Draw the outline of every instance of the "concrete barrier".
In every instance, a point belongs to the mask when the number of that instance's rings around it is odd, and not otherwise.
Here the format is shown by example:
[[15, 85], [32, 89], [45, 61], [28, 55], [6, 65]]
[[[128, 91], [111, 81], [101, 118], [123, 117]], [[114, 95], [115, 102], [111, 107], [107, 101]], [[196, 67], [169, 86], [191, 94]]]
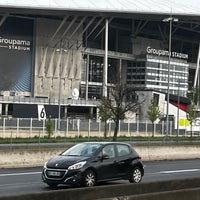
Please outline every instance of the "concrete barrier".
[[[59, 190], [55, 190], [47, 192], [38, 193], [22, 195], [8, 196], [1, 196], [0, 200], [50, 200], [48, 199], [55, 200], [92, 200], [96, 199], [129, 200], [156, 200], [160, 199], [165, 200], [184, 200], [188, 199], [193, 200], [199, 200], [200, 188], [199, 189], [200, 178], [195, 178], [193, 179], [184, 179], [167, 181], [153, 182], [149, 183], [131, 184], [108, 185], [89, 188], [80, 188]], [[184, 198], [188, 196], [190, 198]]]
[[22, 150], [16, 149], [17, 150], [11, 149], [13, 150], [7, 150], [0, 151], [0, 158], [1, 162], [0, 164], [0, 168], [4, 168], [23, 167], [30, 167], [43, 166], [45, 162], [51, 158], [52, 157], [60, 153], [65, 149], [56, 149], [38, 150], [34, 150], [26, 149]]
[[[58, 148], [59, 147], [53, 148], [44, 148], [26, 149], [14, 149], [14, 147], [11, 149], [4, 150], [0, 150], [0, 158], [1, 162], [0, 164], [0, 168], [12, 167], [41, 166], [48, 160], [52, 157], [59, 154], [67, 148], [67, 144], [66, 147]], [[191, 159], [200, 158], [200, 146], [195, 145], [175, 146], [167, 146], [161, 145], [163, 146], [133, 146], [140, 155], [144, 161], [155, 160], [164, 160], [185, 159]]]
[[199, 200], [200, 198], [200, 188], [191, 188], [193, 189], [188, 189], [172, 191], [163, 192], [151, 193], [140, 195], [135, 195], [125, 196], [109, 198], [97, 199], [98, 200], [162, 200], [189, 200], [187, 199], [194, 200]]

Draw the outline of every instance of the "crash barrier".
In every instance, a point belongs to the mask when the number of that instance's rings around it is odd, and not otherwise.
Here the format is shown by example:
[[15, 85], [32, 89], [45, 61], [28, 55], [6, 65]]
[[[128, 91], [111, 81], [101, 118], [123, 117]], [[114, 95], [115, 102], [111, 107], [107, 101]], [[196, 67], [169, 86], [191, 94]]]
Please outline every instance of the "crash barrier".
[[[141, 195], [133, 195], [120, 197], [120, 200], [162, 200], [189, 200], [187, 199], [194, 200], [199, 200], [200, 198], [200, 188], [194, 188], [190, 189], [186, 189], [173, 191], [161, 192], [153, 193]], [[114, 197], [110, 198], [96, 199], [98, 200], [118, 200], [118, 198]]]
[[[22, 149], [18, 149], [18, 145], [9, 147], [9, 145], [5, 147], [1, 151], [2, 146], [0, 146], [0, 157], [1, 165], [0, 163], [1, 168], [24, 167], [30, 167], [43, 166], [45, 162], [54, 156], [62, 152], [67, 148], [73, 144], [71, 143], [63, 143], [62, 145], [58, 145], [42, 144], [38, 146], [29, 146], [29, 148], [26, 146], [23, 147], [20, 143]], [[168, 145], [148, 146], [137, 146], [133, 144], [134, 148], [139, 154], [142, 158], [143, 161], [159, 160], [163, 160], [186, 159], [200, 159], [200, 145], [184, 145], [172, 146]], [[29, 144], [24, 144], [27, 145]]]
[[[64, 189], [60, 190], [58, 189], [51, 191], [39, 193], [21, 195], [7, 196], [1, 196], [0, 200], [50, 200], [48, 199], [57, 200], [84, 200], [111, 199], [115, 200], [120, 198], [122, 200], [155, 200], [159, 199], [166, 200], [172, 200], [176, 199], [177, 200], [181, 199], [182, 200], [186, 199], [195, 200], [200, 199], [200, 187], [199, 189], [200, 178], [195, 178], [191, 179], [185, 179], [173, 180], [154, 182], [135, 184], [117, 184], [100, 186], [88, 188], [84, 188]], [[185, 198], [186, 195], [190, 198]], [[177, 198], [175, 198], [177, 194]]]
[[[22, 149], [17, 149], [20, 147], [17, 145], [8, 147], [9, 145], [5, 147], [1, 151], [2, 146], [0, 144], [0, 157], [1, 165], [0, 163], [1, 168], [24, 167], [30, 167], [43, 166], [45, 162], [54, 156], [62, 152], [67, 148], [73, 144], [71, 143], [63, 143], [62, 145], [58, 145], [42, 144], [38, 146], [37, 145], [33, 146], [29, 146], [29, 148], [26, 146], [23, 147], [20, 143]], [[142, 158], [143, 161], [159, 160], [163, 160], [186, 159], [200, 159], [200, 145], [179, 145], [175, 146], [165, 145], [141, 146], [137, 146], [133, 144], [134, 148], [139, 154]], [[27, 145], [29, 144], [24, 144]]]

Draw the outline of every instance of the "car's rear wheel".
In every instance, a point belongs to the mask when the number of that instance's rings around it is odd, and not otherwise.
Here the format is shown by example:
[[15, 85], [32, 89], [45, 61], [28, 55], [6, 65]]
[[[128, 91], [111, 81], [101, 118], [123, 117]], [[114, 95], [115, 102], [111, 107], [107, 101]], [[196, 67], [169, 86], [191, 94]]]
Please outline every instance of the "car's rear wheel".
[[83, 185], [87, 187], [91, 187], [95, 185], [96, 185], [96, 175], [94, 171], [92, 170], [87, 170], [85, 173], [83, 180]]
[[132, 183], [139, 183], [142, 179], [142, 172], [140, 168], [138, 167], [136, 167], [132, 169], [130, 175], [130, 179], [128, 180]]

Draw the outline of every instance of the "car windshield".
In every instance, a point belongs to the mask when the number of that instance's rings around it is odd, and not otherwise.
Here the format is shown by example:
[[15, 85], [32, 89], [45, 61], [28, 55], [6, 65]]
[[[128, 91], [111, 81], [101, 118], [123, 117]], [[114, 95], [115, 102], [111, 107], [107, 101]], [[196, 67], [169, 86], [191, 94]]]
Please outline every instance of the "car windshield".
[[93, 143], [81, 143], [79, 144], [78, 144], [68, 149], [61, 154], [61, 155], [70, 156], [89, 156], [94, 153], [95, 153], [97, 149], [101, 146], [101, 144]]

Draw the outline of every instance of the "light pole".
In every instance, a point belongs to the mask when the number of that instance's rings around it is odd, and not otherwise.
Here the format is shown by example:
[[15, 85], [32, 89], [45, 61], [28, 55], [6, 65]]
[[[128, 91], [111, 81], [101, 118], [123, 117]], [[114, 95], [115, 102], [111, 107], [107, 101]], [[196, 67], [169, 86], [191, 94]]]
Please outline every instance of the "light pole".
[[61, 114], [61, 64], [60, 62], [59, 69], [59, 97], [58, 101], [59, 99], [58, 104], [58, 109], [59, 107], [58, 112], [58, 129], [60, 132], [60, 128]]
[[179, 136], [179, 111], [180, 97], [179, 91], [180, 89], [180, 78], [178, 81], [178, 99], [177, 103], [178, 101], [177, 110], [177, 140]]
[[58, 94], [59, 92], [58, 96], [59, 94], [58, 101], [58, 131], [60, 131], [60, 127], [61, 115], [61, 69], [62, 65], [61, 67], [62, 55], [62, 50], [63, 52], [62, 45], [62, 39], [60, 42], [60, 48], [58, 49], [59, 53], [58, 62], [58, 66], [57, 66], [59, 69], [58, 68], [59, 72], [59, 77], [58, 75], [59, 81], [59, 89]]
[[168, 18], [163, 19], [163, 22], [169, 22], [169, 45], [168, 49], [169, 47], [168, 53], [169, 51], [168, 62], [168, 74], [167, 89], [167, 103], [166, 118], [166, 136], [168, 136], [169, 130], [169, 91], [170, 77], [170, 73], [171, 57], [171, 47], [172, 31], [172, 24], [173, 20], [175, 22], [179, 21], [177, 20], [179, 19], [172, 17], [172, 15]]

